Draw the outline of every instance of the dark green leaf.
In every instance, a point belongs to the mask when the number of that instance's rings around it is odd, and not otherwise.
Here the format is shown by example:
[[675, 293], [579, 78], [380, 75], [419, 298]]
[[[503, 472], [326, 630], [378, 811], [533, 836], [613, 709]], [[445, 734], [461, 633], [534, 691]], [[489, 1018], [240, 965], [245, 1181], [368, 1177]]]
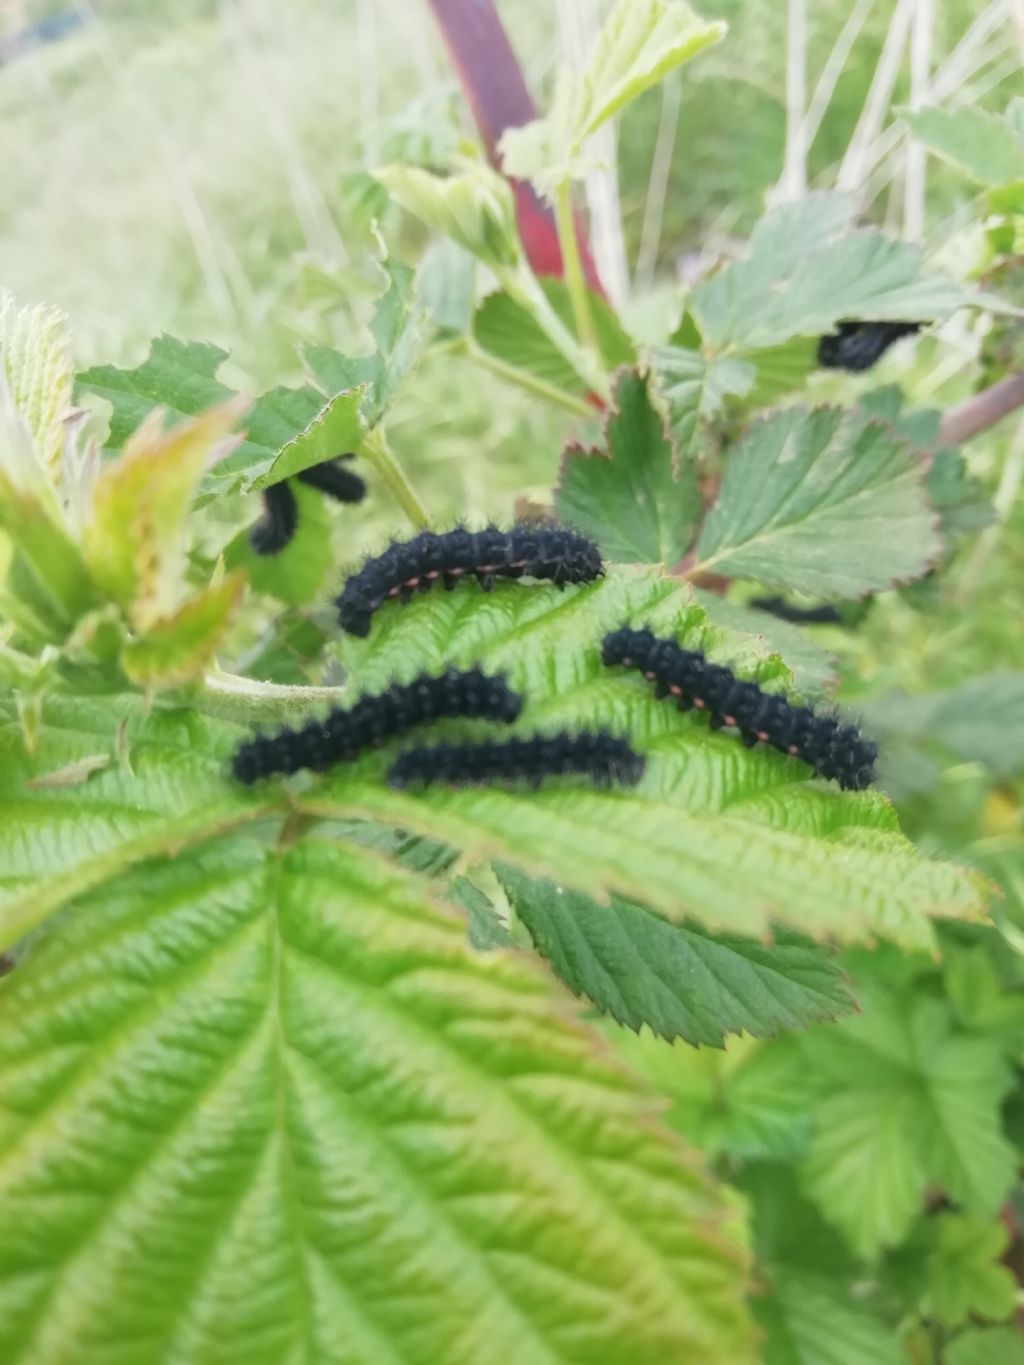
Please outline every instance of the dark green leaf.
[[606, 906], [545, 880], [534, 880], [505, 863], [498, 868], [499, 879], [538, 950], [576, 994], [588, 997], [600, 1009], [634, 1030], [646, 1025], [664, 1038], [721, 1046], [726, 1033], [743, 1031], [760, 1036], [848, 1013], [854, 1006], [842, 974], [825, 951], [799, 936], [782, 934], [773, 946], [737, 937], [716, 937], [685, 925], [673, 925], [639, 905], [614, 896]]
[[607, 557], [617, 562], [677, 564], [688, 548], [702, 507], [693, 460], [679, 457], [665, 431], [664, 419], [652, 403], [646, 379], [631, 370], [620, 374], [614, 388], [615, 411], [608, 419], [605, 431], [607, 453], [570, 447], [564, 456], [555, 505], [559, 518], [579, 528], [598, 542]]

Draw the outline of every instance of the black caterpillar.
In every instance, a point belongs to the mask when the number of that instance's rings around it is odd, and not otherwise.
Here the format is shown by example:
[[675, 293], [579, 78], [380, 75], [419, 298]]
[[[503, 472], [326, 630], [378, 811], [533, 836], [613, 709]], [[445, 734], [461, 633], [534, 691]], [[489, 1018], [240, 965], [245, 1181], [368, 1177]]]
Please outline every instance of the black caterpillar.
[[348, 633], [360, 637], [368, 635], [373, 614], [388, 598], [408, 599], [417, 590], [424, 591], [440, 580], [449, 591], [464, 577], [475, 576], [486, 592], [496, 577], [548, 579], [557, 584], [592, 582], [604, 571], [598, 548], [578, 532], [559, 527], [518, 524], [506, 531], [492, 525], [476, 533], [460, 527], [444, 533], [423, 532], [408, 541], [392, 543], [381, 555], [371, 559], [346, 581], [337, 601], [340, 625]]
[[673, 641], [656, 637], [650, 630], [635, 630], [625, 627], [607, 635], [602, 642], [602, 661], [607, 665], [621, 665], [639, 670], [648, 680], [655, 683], [657, 697], [674, 696], [681, 711], [694, 706], [709, 712], [712, 728], [735, 725], [748, 748], [761, 741], [802, 759], [820, 776], [835, 779], [843, 789], [860, 790], [872, 783], [877, 746], [862, 737], [856, 727], [763, 691], [755, 683], [738, 679], [728, 668], [710, 663], [701, 652], [684, 650]]
[[781, 620], [795, 624], [841, 624], [843, 618], [838, 609], [832, 605], [824, 604], [808, 607], [798, 606], [779, 596], [752, 599], [749, 605], [774, 616]]
[[820, 337], [816, 359], [820, 366], [858, 372], [871, 368], [894, 342], [903, 337], [917, 332], [922, 324], [918, 322], [874, 322], [844, 321], [838, 323], [835, 333]]
[[[250, 544], [257, 554], [266, 555], [279, 553], [289, 544], [295, 534], [298, 518], [297, 504], [289, 481], [286, 480], [262, 490], [265, 515], [250, 529]], [[301, 471], [296, 477], [301, 481], [338, 501], [350, 504], [360, 503], [366, 495], [366, 485], [362, 478], [344, 466], [342, 462], [353, 459], [354, 455], [345, 455]]]
[[233, 775], [246, 785], [275, 774], [291, 774], [303, 768], [321, 772], [337, 762], [350, 761], [361, 751], [423, 723], [451, 717], [485, 718], [510, 723], [520, 715], [521, 697], [510, 689], [504, 678], [487, 676], [478, 667], [464, 672], [450, 670], [438, 676], [421, 675], [408, 684], [392, 686], [380, 693], [364, 696], [350, 708], [333, 710], [324, 720], [311, 721], [299, 729], [284, 729], [274, 736], [259, 736], [242, 744], [233, 758]]
[[537, 789], [547, 777], [585, 773], [600, 787], [616, 782], [634, 786], [643, 774], [645, 761], [625, 740], [602, 730], [591, 732], [563, 732], [502, 741], [415, 746], [400, 754], [387, 774], [390, 785], [401, 788], [439, 783], [456, 786], [525, 781]]

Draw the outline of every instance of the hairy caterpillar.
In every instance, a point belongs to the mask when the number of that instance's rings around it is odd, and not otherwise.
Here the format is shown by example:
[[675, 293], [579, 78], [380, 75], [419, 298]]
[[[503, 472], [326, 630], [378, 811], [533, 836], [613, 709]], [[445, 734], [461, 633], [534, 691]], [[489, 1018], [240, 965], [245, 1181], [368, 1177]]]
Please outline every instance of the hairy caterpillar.
[[394, 787], [423, 786], [438, 783], [455, 786], [524, 781], [538, 788], [546, 777], [573, 774], [587, 775], [598, 787], [617, 782], [634, 786], [642, 775], [646, 761], [625, 740], [604, 731], [564, 732], [500, 741], [415, 746], [400, 754], [388, 772], [388, 781]]
[[655, 685], [658, 697], [674, 696], [681, 711], [693, 707], [708, 711], [712, 727], [735, 726], [748, 748], [761, 741], [805, 761], [818, 775], [836, 780], [844, 788], [856, 790], [869, 786], [873, 779], [877, 745], [861, 736], [856, 727], [761, 690], [755, 683], [738, 679], [727, 667], [710, 663], [701, 652], [685, 650], [673, 641], [656, 637], [650, 630], [635, 630], [625, 627], [605, 636], [602, 646], [602, 662], [636, 669]]
[[477, 667], [464, 672], [450, 670], [438, 676], [422, 675], [407, 684], [394, 684], [380, 693], [364, 696], [350, 708], [333, 710], [325, 719], [312, 721], [298, 729], [284, 729], [274, 736], [259, 736], [242, 744], [233, 758], [233, 775], [246, 785], [275, 774], [290, 774], [304, 768], [321, 772], [337, 762], [350, 761], [361, 751], [427, 722], [454, 717], [483, 718], [509, 723], [519, 716], [522, 701], [501, 676], [487, 676]]
[[417, 590], [424, 591], [440, 580], [448, 590], [454, 588], [462, 577], [475, 576], [484, 590], [489, 590], [495, 577], [548, 579], [558, 585], [593, 581], [604, 571], [598, 547], [577, 532], [559, 527], [518, 524], [506, 531], [492, 525], [476, 533], [460, 527], [444, 533], [423, 532], [408, 541], [392, 543], [382, 554], [367, 561], [356, 573], [349, 577], [336, 601], [342, 629], [355, 636], [368, 635], [373, 614], [389, 598], [407, 599]]
[[823, 367], [844, 369], [855, 373], [870, 369], [892, 344], [903, 337], [918, 332], [921, 326], [920, 322], [871, 322], [845, 321], [838, 323], [836, 333], [820, 337], [817, 355], [818, 364]]
[[[266, 555], [279, 553], [291, 542], [297, 528], [298, 512], [295, 498], [288, 479], [262, 490], [264, 515], [250, 530], [250, 544], [257, 554]], [[339, 501], [349, 504], [359, 503], [366, 495], [366, 484], [358, 475], [346, 468], [342, 462], [354, 459], [351, 453], [303, 470], [296, 476], [298, 480]]]

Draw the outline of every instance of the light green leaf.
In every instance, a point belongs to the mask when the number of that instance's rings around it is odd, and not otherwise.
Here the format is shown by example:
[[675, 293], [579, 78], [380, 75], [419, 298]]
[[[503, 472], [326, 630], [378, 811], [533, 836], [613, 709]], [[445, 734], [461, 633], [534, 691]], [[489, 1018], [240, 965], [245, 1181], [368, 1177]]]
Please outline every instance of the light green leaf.
[[917, 695], [893, 693], [868, 701], [864, 712], [881, 735], [891, 735], [921, 744], [936, 745], [963, 761], [981, 763], [998, 775], [1011, 775], [1024, 767], [1024, 674], [1005, 671], [978, 676], [955, 688]]
[[647, 1365], [691, 1358], [712, 1365], [752, 1365], [754, 1353], [742, 1302], [745, 1265], [732, 1214], [690, 1155], [650, 1119], [648, 1093], [603, 1055], [528, 961], [512, 952], [474, 953], [458, 916], [430, 900], [423, 883], [354, 847], [304, 839], [285, 853], [240, 837], [130, 870], [83, 899], [0, 986], [0, 1187], [4, 1232], [0, 1354], [6, 1365], [83, 1365], [129, 1352], [135, 1361], [205, 1360], [265, 1365], [300, 1359], [370, 1365], [394, 1362], [550, 1365], [617, 1358]]
[[553, 782], [536, 794], [516, 789], [393, 791], [379, 782], [391, 760], [390, 752], [364, 758], [349, 770], [334, 773], [297, 798], [305, 809], [329, 815], [360, 815], [443, 840], [473, 857], [497, 857], [593, 896], [616, 891], [674, 920], [693, 920], [715, 930], [758, 937], [775, 921], [817, 935], [853, 940], [882, 935], [911, 946], [932, 947], [928, 915], [974, 917], [980, 913], [979, 889], [971, 875], [951, 866], [921, 860], [897, 831], [892, 809], [879, 793], [844, 794], [823, 782], [811, 782], [805, 765], [766, 749], [746, 750], [733, 736], [709, 731], [706, 719], [654, 700], [650, 687], [637, 674], [603, 667], [598, 654], [603, 633], [627, 622], [647, 623], [774, 687], [784, 686], [785, 669], [765, 655], [763, 642], [710, 627], [682, 584], [650, 570], [611, 568], [605, 580], [579, 589], [502, 583], [486, 596], [473, 584], [382, 607], [367, 641], [344, 640], [344, 663], [368, 691], [425, 670], [473, 664], [504, 671], [527, 699], [519, 732], [602, 725], [628, 737], [648, 759], [646, 777], [637, 790], [595, 790], [583, 782]]
[[156, 413], [148, 416], [126, 442], [120, 454], [106, 463], [93, 484], [81, 548], [89, 573], [109, 598], [127, 613], [138, 628], [148, 629], [177, 609], [180, 602], [186, 546], [186, 515], [204, 468], [238, 443], [229, 433], [245, 411], [244, 401], [234, 398], [164, 431]]
[[449, 898], [466, 913], [468, 924], [468, 938], [473, 947], [484, 951], [499, 948], [510, 948], [515, 946], [514, 940], [489, 898], [465, 876], [459, 876], [453, 882]]
[[[422, 258], [417, 279], [418, 297], [435, 327], [442, 332], [461, 336], [469, 332], [472, 322], [474, 306], [475, 274], [473, 256], [449, 239], [438, 239], [430, 244]], [[383, 188], [373, 183], [380, 193], [384, 194]]]
[[[145, 717], [139, 696], [103, 696], [73, 699], [50, 693], [43, 697], [34, 753], [27, 753], [15, 704], [8, 698], [0, 707], [0, 952], [17, 940], [77, 894], [102, 883], [133, 863], [179, 851], [233, 826], [259, 817], [276, 803], [276, 794], [248, 792], [228, 780], [229, 756], [245, 731], [204, 718], [192, 708], [158, 710]], [[110, 764], [74, 790], [29, 785], [34, 780], [101, 753], [109, 755]]]
[[[424, 342], [424, 309], [415, 296], [413, 271], [398, 262], [386, 260], [383, 267], [388, 280], [388, 287], [377, 303], [370, 330], [376, 345], [376, 351], [368, 357], [349, 358], [330, 348], [319, 346], [303, 347], [303, 357], [312, 377], [323, 392], [337, 395], [326, 412], [357, 389], [362, 395], [358, 408], [358, 422], [348, 434], [339, 433], [327, 451], [315, 462], [349, 452], [365, 433], [377, 425], [390, 405], [399, 387], [415, 367], [421, 355]], [[273, 474], [296, 472], [312, 461], [289, 464], [287, 447], [282, 451]]]
[[947, 1326], [959, 1326], [972, 1316], [998, 1321], [1010, 1316], [1015, 1307], [1016, 1284], [1011, 1270], [999, 1263], [1009, 1240], [1006, 1228], [998, 1221], [987, 1221], [957, 1214], [943, 1213], [930, 1228], [932, 1244], [927, 1260], [926, 1277], [928, 1299], [925, 1311]]
[[1006, 988], [995, 969], [989, 950], [983, 943], [973, 947], [952, 947], [944, 953], [944, 976], [947, 993], [962, 1025], [968, 1032], [992, 1035], [998, 1038], [1011, 1055], [1017, 1055], [1024, 1044], [1024, 993]]
[[548, 191], [581, 170], [579, 156], [585, 142], [600, 126], [646, 90], [724, 36], [727, 27], [721, 22], [706, 22], [681, 0], [620, 0], [608, 16], [581, 74], [561, 73], [550, 115], [506, 132], [500, 143], [505, 174], [531, 181]]
[[40, 467], [54, 492], [60, 491], [66, 420], [70, 414], [74, 379], [70, 329], [66, 315], [54, 308], [44, 305], [20, 307], [8, 292], [0, 287], [0, 365], [15, 407], [27, 429]]
[[664, 416], [652, 404], [647, 378], [634, 371], [623, 371], [616, 379], [613, 392], [615, 410], [605, 423], [606, 452], [569, 446], [563, 457], [560, 480], [555, 496], [555, 509], [559, 519], [576, 527], [595, 540], [609, 559], [627, 563], [661, 563], [671, 568], [681, 559], [689, 547], [702, 507], [694, 463], [689, 457], [679, 457], [667, 435]]
[[636, 1031], [644, 1024], [661, 1037], [721, 1047], [726, 1033], [743, 1031], [761, 1036], [847, 1013], [855, 1007], [842, 974], [824, 950], [797, 935], [784, 935], [771, 946], [745, 938], [712, 936], [685, 925], [672, 925], [639, 905], [614, 896], [606, 906], [545, 880], [530, 879], [513, 867], [500, 865], [498, 876], [519, 919], [524, 923], [536, 947], [575, 994], [588, 997], [599, 1009]]
[[[351, 447], [359, 439], [358, 412], [360, 393], [356, 391], [326, 399], [310, 386], [296, 389], [275, 388], [252, 403], [245, 421], [246, 437], [232, 454], [208, 473], [201, 487], [205, 500], [285, 477]], [[235, 395], [215, 377], [228, 353], [213, 345], [196, 342], [185, 343], [165, 334], [152, 342], [147, 359], [133, 371], [100, 365], [78, 375], [79, 387], [109, 401], [112, 406], [108, 447], [118, 451], [154, 408], [165, 408], [169, 420], [195, 416]], [[289, 447], [288, 457], [269, 481], [267, 477], [285, 447]]]
[[230, 569], [243, 569], [252, 587], [293, 606], [310, 602], [321, 588], [332, 563], [330, 532], [331, 514], [328, 509], [328, 500], [314, 489], [295, 479], [290, 486], [297, 508], [297, 527], [294, 536], [282, 550], [272, 555], [260, 555], [253, 550], [250, 539], [251, 526], [244, 528], [225, 549], [225, 564]]
[[1024, 1338], [1014, 1326], [993, 1328], [975, 1329], [965, 1332], [949, 1345], [946, 1352], [947, 1365], [998, 1365], [1024, 1365]]
[[750, 363], [736, 358], [724, 357], [709, 361], [698, 351], [678, 346], [652, 347], [649, 357], [656, 386], [668, 409], [669, 429], [681, 459], [692, 459], [697, 453], [697, 437], [700, 419], [714, 416], [720, 411], [726, 396], [740, 397], [748, 392], [756, 377], [756, 372]]
[[906, 1365], [906, 1358], [895, 1333], [863, 1309], [843, 1285], [811, 1270], [785, 1268], [769, 1273], [769, 1293], [755, 1297], [751, 1306], [765, 1335], [763, 1346], [763, 1365], [869, 1365]]
[[451, 175], [439, 175], [420, 167], [397, 164], [376, 169], [374, 176], [387, 190], [393, 200], [434, 230], [448, 237], [491, 268], [499, 270], [517, 265], [521, 255], [511, 188], [503, 177], [483, 163], [465, 162]]
[[966, 304], [990, 306], [993, 301], [941, 276], [924, 271], [919, 248], [886, 238], [875, 230], [854, 228], [855, 202], [840, 195], [820, 192], [772, 209], [753, 230], [748, 258], [731, 263], [695, 288], [690, 302], [706, 344], [714, 351], [734, 350], [749, 351], [774, 346], [799, 336], [815, 336], [831, 331], [841, 319], [932, 321]]
[[616, 1047], [632, 1067], [643, 1075], [671, 1102], [665, 1118], [688, 1140], [715, 1157], [729, 1156], [749, 1159], [790, 1155], [802, 1147], [810, 1125], [809, 1112], [815, 1098], [815, 1085], [792, 1039], [780, 1039], [767, 1044], [745, 1036], [728, 1039], [724, 1051], [673, 1046], [645, 1032], [638, 1035], [619, 1030], [611, 1035]]
[[903, 1238], [919, 1210], [922, 1192], [930, 1182], [939, 1185], [968, 1212], [990, 1218], [1016, 1176], [1016, 1157], [1001, 1131], [1000, 1105], [1011, 1080], [994, 1042], [958, 1036], [951, 1031], [948, 1010], [927, 995], [905, 992], [888, 997], [865, 990], [862, 1015], [839, 1024], [827, 1038], [808, 1035], [804, 1048], [835, 1089], [814, 1108], [815, 1131], [803, 1169], [804, 1187], [859, 1254], [867, 1257]]
[[126, 643], [121, 654], [121, 666], [130, 680], [145, 688], [157, 688], [178, 685], [195, 680], [212, 660], [234, 618], [244, 592], [245, 580], [241, 574], [233, 574], [193, 596], [170, 616], [157, 620], [143, 633]]
[[[564, 393], [584, 396], [587, 388], [576, 370], [572, 367], [538, 324], [530, 311], [503, 290], [487, 295], [473, 318], [473, 334], [476, 342], [490, 357]], [[609, 370], [635, 362], [635, 349], [610, 306], [599, 296], [588, 290], [588, 301], [602, 359]], [[544, 278], [538, 282], [552, 309], [571, 334], [574, 328], [571, 304], [564, 281]]]
[[925, 490], [926, 467], [915, 451], [889, 430], [856, 410], [787, 408], [755, 424], [730, 453], [718, 496], [706, 519], [698, 544], [693, 574], [713, 571], [825, 597], [858, 597], [923, 575], [942, 550], [934, 513]]
[[1007, 120], [970, 105], [951, 110], [929, 108], [904, 112], [903, 117], [916, 138], [944, 159], [981, 184], [993, 187], [1024, 178], [1024, 143]]

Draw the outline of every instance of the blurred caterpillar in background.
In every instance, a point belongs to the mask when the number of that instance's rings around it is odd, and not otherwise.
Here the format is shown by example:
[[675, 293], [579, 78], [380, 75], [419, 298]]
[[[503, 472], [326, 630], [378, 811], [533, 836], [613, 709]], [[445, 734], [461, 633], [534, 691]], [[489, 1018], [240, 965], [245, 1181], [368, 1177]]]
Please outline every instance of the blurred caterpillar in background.
[[[291, 542], [298, 525], [298, 507], [288, 479], [262, 490], [264, 516], [250, 529], [250, 543], [256, 553], [262, 555], [278, 554]], [[343, 462], [355, 459], [353, 455], [347, 454], [303, 470], [296, 476], [299, 480], [335, 500], [348, 504], [360, 503], [367, 493], [366, 485], [362, 478], [344, 466]]]

